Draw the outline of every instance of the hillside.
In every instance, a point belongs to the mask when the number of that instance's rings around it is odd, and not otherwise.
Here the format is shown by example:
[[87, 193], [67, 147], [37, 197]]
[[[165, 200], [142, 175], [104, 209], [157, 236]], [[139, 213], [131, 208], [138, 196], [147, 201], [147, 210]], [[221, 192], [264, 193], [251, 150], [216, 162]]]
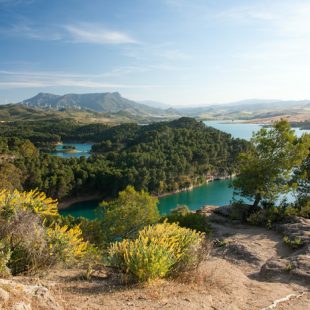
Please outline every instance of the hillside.
[[271, 120], [276, 117], [283, 117], [287, 118], [289, 115], [293, 120], [310, 119], [310, 100], [292, 101], [270, 100], [247, 100], [225, 104], [220, 104], [207, 106], [183, 108], [177, 109], [181, 114], [199, 118], [202, 119], [238, 119], [242, 120], [265, 119], [269, 119]]
[[[233, 138], [229, 135], [190, 118], [182, 118], [171, 122], [162, 122], [144, 126], [131, 123], [111, 127], [103, 124], [96, 124], [82, 125], [72, 121], [52, 122], [14, 122], [0, 124], [0, 133], [3, 152], [19, 157], [13, 172], [10, 173], [15, 187], [15, 182], [20, 183], [20, 175], [24, 176], [21, 186], [25, 189], [38, 188], [54, 198], [62, 199], [74, 197], [78, 195], [89, 195], [104, 191], [112, 195], [120, 191], [128, 184], [132, 184], [138, 189], [143, 189], [155, 194], [160, 194], [185, 188], [205, 182], [206, 178], [213, 175], [229, 175], [235, 173], [235, 159], [239, 152], [246, 149], [247, 145], [246, 141]], [[53, 152], [54, 143], [59, 141], [100, 142], [92, 146], [93, 156], [86, 160], [82, 158], [68, 160], [53, 156], [45, 156], [44, 152]], [[35, 156], [28, 157], [23, 153], [23, 148], [32, 149]], [[25, 139], [29, 139], [38, 148], [43, 151], [39, 154], [34, 146], [27, 146]], [[14, 142], [7, 143], [12, 137]]]
[[121, 111], [129, 113], [134, 116], [163, 116], [171, 113], [167, 111], [129, 100], [123, 97], [117, 92], [111, 93], [100, 93], [78, 94], [66, 94], [62, 96], [46, 93], [40, 93], [35, 96], [20, 103], [31, 107], [57, 110], [64, 109], [72, 109], [89, 110], [97, 112], [113, 113], [117, 113]]

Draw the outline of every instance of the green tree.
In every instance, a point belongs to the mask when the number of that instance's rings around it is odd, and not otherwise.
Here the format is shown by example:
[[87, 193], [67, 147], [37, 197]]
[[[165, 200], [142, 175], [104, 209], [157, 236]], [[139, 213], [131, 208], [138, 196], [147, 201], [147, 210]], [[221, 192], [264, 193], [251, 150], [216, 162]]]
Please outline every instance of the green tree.
[[3, 162], [5, 163], [0, 164], [0, 181], [1, 179], [0, 186], [0, 190], [3, 189], [13, 190], [16, 189], [21, 190], [22, 188], [22, 174], [21, 170], [11, 163], [7, 162]]
[[158, 222], [160, 218], [157, 206], [158, 199], [151, 196], [145, 191], [138, 192], [131, 186], [127, 186], [125, 190], [119, 193], [118, 197], [114, 200], [109, 202], [103, 202], [99, 205], [103, 208], [102, 227], [106, 241], [109, 242], [125, 238], [130, 238], [136, 235], [137, 232], [145, 226]]
[[300, 205], [306, 205], [310, 203], [310, 153], [308, 156], [303, 162], [299, 168], [295, 171], [294, 176], [294, 181], [295, 181], [297, 185], [297, 189], [298, 201]]
[[290, 180], [293, 168], [297, 167], [307, 155], [309, 146], [309, 135], [304, 135], [298, 139], [287, 121], [283, 120], [275, 123], [271, 129], [263, 128], [252, 136], [250, 143], [251, 145], [249, 151], [240, 153], [239, 158], [239, 167], [240, 173], [239, 177], [234, 180], [233, 185], [235, 191], [242, 196], [255, 200], [253, 206], [257, 207], [261, 200], [273, 202], [282, 194], [287, 193], [291, 188]]

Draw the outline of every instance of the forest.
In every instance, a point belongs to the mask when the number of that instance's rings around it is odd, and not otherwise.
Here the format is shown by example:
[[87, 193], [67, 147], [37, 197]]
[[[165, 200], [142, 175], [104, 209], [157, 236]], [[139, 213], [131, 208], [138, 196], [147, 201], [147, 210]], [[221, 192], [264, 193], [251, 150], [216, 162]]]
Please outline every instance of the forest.
[[[228, 134], [207, 126], [191, 118], [184, 118], [168, 122], [161, 122], [143, 126], [135, 124], [124, 124], [113, 127], [101, 124], [95, 124], [83, 125], [70, 120], [64, 120], [57, 122], [16, 122], [0, 124], [0, 176], [2, 180], [1, 187], [10, 189], [29, 190], [36, 188], [49, 196], [60, 200], [86, 194], [96, 194], [114, 196], [129, 184], [133, 185], [137, 190], [145, 190], [156, 195], [185, 188], [195, 184], [203, 183], [208, 176], [227, 176], [236, 173], [236, 159], [239, 153], [247, 149], [248, 144], [245, 140], [234, 139]], [[92, 155], [88, 158], [62, 158], [50, 155], [56, 143], [61, 141], [66, 142], [93, 142]]]

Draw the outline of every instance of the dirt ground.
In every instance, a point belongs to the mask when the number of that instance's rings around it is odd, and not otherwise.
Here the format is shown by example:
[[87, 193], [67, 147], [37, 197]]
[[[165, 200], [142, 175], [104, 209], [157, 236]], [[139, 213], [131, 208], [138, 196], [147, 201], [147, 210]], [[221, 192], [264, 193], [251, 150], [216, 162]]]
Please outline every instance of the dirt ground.
[[91, 280], [84, 280], [82, 269], [59, 270], [52, 273], [43, 279], [31, 279], [32, 284], [40, 284], [46, 286], [56, 298], [59, 303], [65, 309], [116, 309], [179, 309], [250, 310], [261, 309], [310, 310], [310, 298], [309, 287], [291, 282], [284, 277], [280, 282], [268, 282], [259, 278], [258, 273], [262, 264], [271, 257], [284, 257], [292, 251], [284, 244], [280, 235], [262, 228], [257, 228], [250, 226], [236, 226], [215, 224], [215, 237], [221, 238], [225, 244], [241, 246], [245, 253], [242, 257], [229, 255], [220, 249], [215, 249], [211, 254], [208, 260], [203, 263], [197, 272], [184, 275], [181, 279], [169, 280], [164, 280], [156, 283], [144, 285], [125, 285], [121, 280], [121, 275], [102, 269], [96, 270]]

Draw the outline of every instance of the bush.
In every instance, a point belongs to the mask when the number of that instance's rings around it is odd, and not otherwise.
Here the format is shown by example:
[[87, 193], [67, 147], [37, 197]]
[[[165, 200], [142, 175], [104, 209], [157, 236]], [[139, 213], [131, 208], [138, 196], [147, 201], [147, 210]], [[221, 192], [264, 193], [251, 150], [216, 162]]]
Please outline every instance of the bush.
[[286, 210], [285, 214], [288, 216], [300, 216], [305, 218], [310, 219], [310, 201], [306, 202], [305, 202], [302, 204], [297, 203], [295, 206], [288, 207]]
[[283, 239], [284, 243], [293, 249], [297, 249], [303, 246], [303, 243], [300, 237], [295, 237], [294, 239], [290, 239], [288, 236], [284, 236]]
[[140, 231], [136, 239], [132, 240], [126, 239], [120, 242], [113, 243], [109, 249], [109, 259], [110, 265], [117, 268], [126, 273], [132, 275], [137, 281], [149, 281], [175, 274], [181, 271], [197, 267], [202, 258], [201, 255], [203, 247], [203, 242], [205, 238], [203, 233], [196, 232], [192, 230], [180, 227], [174, 223], [172, 224], [164, 223], [146, 227]]
[[171, 214], [166, 215], [161, 218], [161, 222], [168, 221], [166, 222], [172, 223], [176, 223], [181, 227], [183, 227], [202, 232], [209, 234], [211, 233], [211, 227], [207, 220], [207, 219], [203, 214], [195, 213], [190, 212], [188, 208], [185, 206], [180, 206], [175, 209], [171, 211]]
[[254, 212], [254, 208], [251, 206], [246, 204], [242, 201], [236, 201], [232, 203], [232, 205], [229, 216], [231, 220], [237, 221], [244, 222], [246, 221], [248, 216], [249, 216], [250, 212]]
[[49, 227], [47, 230], [48, 243], [50, 251], [49, 254], [51, 259], [54, 264], [61, 262], [67, 264], [71, 264], [75, 262], [80, 258], [86, 255], [88, 248], [88, 243], [83, 240], [82, 236], [82, 232], [79, 226], [75, 226], [69, 229], [68, 226], [60, 226], [56, 224], [54, 227]]
[[270, 229], [273, 224], [274, 223], [282, 221], [285, 217], [286, 207], [285, 205], [281, 206], [276, 206], [272, 205], [265, 208], [266, 209], [261, 209], [249, 215], [247, 219], [248, 222], [254, 225], [263, 226], [269, 227]]
[[3, 242], [0, 241], [0, 277], [5, 277], [9, 275], [10, 275], [10, 270], [7, 266], [11, 256], [11, 251], [5, 246]]
[[24, 272], [28, 272], [35, 273], [41, 269], [45, 270], [59, 262], [68, 263], [72, 263], [80, 259], [86, 254], [89, 244], [83, 240], [81, 236], [82, 232], [77, 225], [69, 229], [66, 225], [62, 227], [52, 222], [59, 219], [56, 201], [46, 197], [45, 195], [36, 191], [26, 192], [21, 193], [17, 191], [12, 192], [6, 191], [0, 191], [0, 239], [2, 243], [2, 248], [0, 248], [0, 270], [9, 270], [14, 275]]
[[158, 222], [160, 218], [157, 206], [158, 200], [147, 193], [143, 191], [137, 192], [132, 186], [128, 186], [125, 190], [119, 193], [117, 199], [109, 202], [103, 202], [101, 205], [103, 211], [102, 222], [102, 229], [106, 242], [112, 242], [126, 238], [134, 238], [139, 230], [148, 225], [153, 224]]

